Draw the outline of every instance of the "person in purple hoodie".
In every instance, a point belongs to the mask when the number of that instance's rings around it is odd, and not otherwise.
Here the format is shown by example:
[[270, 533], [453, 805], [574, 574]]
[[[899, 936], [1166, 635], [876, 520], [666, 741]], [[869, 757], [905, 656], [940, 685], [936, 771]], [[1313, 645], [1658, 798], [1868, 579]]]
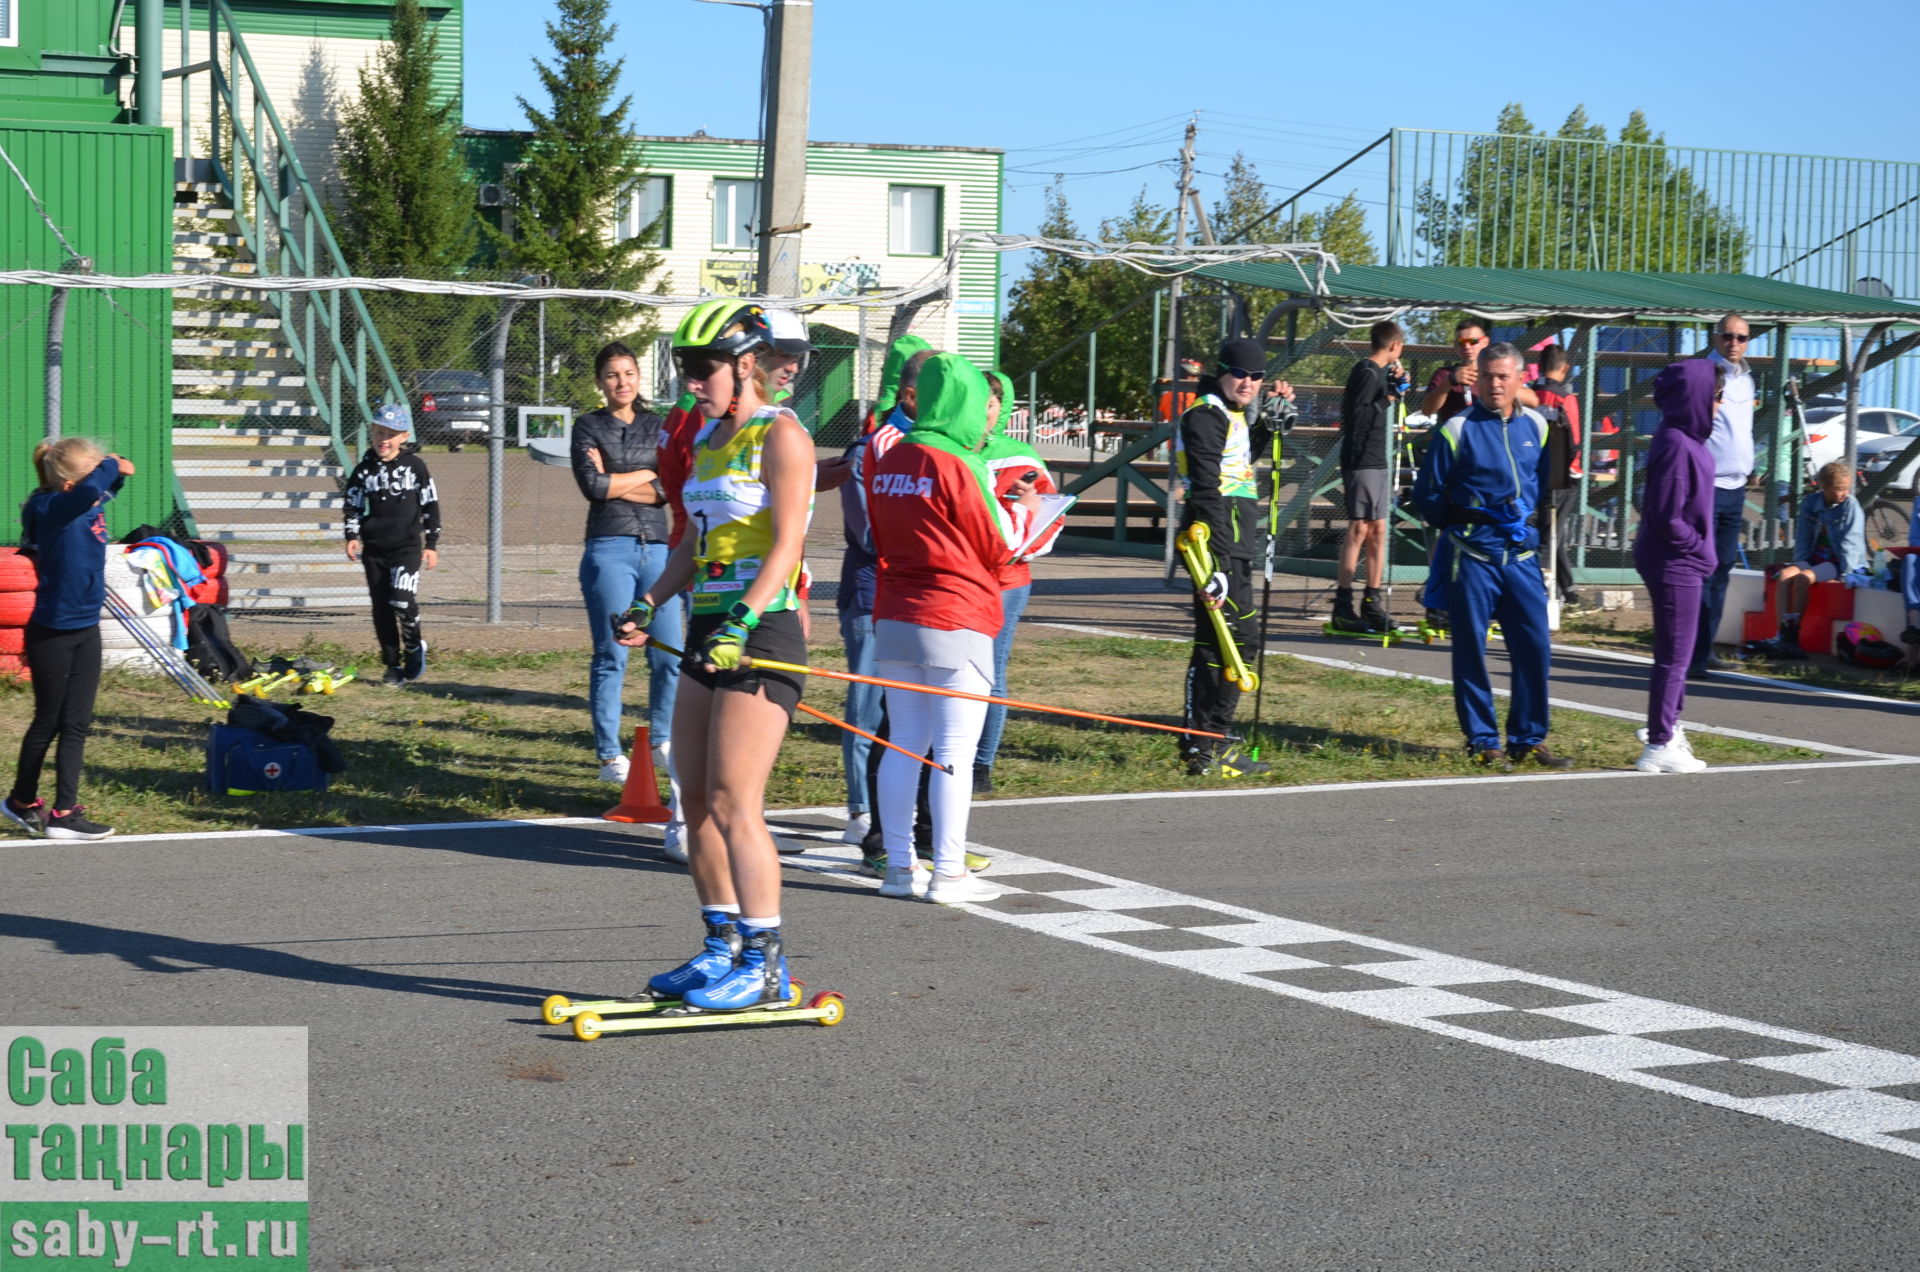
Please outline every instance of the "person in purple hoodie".
[[1634, 767], [1647, 773], [1691, 773], [1708, 767], [1693, 754], [1677, 719], [1685, 699], [1686, 672], [1698, 634], [1704, 584], [1717, 565], [1714, 536], [1714, 463], [1705, 444], [1711, 433], [1718, 387], [1715, 364], [1694, 358], [1670, 364], [1655, 378], [1654, 399], [1663, 416], [1647, 453], [1639, 529], [1633, 549], [1635, 563], [1650, 592], [1654, 619], [1654, 665], [1649, 684], [1648, 724], [1640, 733], [1645, 746]]

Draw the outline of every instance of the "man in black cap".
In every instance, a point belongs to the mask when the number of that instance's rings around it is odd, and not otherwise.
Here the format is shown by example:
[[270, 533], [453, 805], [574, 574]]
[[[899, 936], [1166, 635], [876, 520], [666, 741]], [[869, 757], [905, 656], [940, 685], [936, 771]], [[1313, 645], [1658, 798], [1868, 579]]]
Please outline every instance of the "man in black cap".
[[[1208, 611], [1218, 609], [1244, 658], [1257, 638], [1257, 611], [1253, 602], [1252, 567], [1261, 547], [1262, 522], [1254, 460], [1268, 446], [1268, 435], [1252, 408], [1264, 381], [1265, 353], [1259, 341], [1237, 338], [1221, 345], [1216, 373], [1198, 382], [1199, 399], [1182, 414], [1174, 439], [1177, 470], [1185, 501], [1180, 527], [1206, 526], [1208, 570], [1195, 580], [1195, 641], [1186, 681], [1185, 722], [1189, 727], [1215, 733], [1230, 732], [1241, 689], [1226, 677], [1227, 660]], [[1190, 774], [1232, 777], [1266, 773], [1270, 766], [1249, 756], [1241, 745], [1188, 736], [1182, 749]], [[1282, 380], [1271, 387], [1274, 393], [1291, 401], [1293, 388]]]

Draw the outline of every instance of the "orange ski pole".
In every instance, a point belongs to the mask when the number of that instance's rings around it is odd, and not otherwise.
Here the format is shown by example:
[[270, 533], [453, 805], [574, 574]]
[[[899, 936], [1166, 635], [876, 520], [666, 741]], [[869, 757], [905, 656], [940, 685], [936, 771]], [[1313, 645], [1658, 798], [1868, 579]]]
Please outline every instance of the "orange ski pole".
[[742, 667], [756, 667], [905, 690], [1042, 712], [1207, 738], [1234, 740], [1230, 735], [1115, 716], [913, 683], [821, 669], [770, 660], [747, 657], [742, 659]]
[[[912, 758], [952, 777], [954, 771], [951, 765], [942, 765], [925, 756], [916, 755], [912, 752], [805, 703], [796, 703], [798, 709], [816, 718], [846, 730], [877, 744]], [[684, 657], [683, 652], [663, 642], [650, 639], [648, 643], [675, 657]]]
[[801, 702], [796, 704], [799, 709], [816, 718], [839, 727], [879, 745], [926, 764], [952, 777], [954, 771], [952, 766], [939, 764], [925, 756], [919, 756], [893, 743]]

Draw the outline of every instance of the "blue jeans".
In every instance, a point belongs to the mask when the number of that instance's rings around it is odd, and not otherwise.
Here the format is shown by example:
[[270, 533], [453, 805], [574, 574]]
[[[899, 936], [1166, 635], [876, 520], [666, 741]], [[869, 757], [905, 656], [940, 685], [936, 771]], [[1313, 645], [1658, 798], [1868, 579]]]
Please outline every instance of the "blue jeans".
[[1707, 658], [1712, 654], [1714, 637], [1720, 623], [1725, 604], [1730, 575], [1738, 560], [1747, 491], [1744, 486], [1730, 490], [1716, 487], [1714, 494], [1714, 543], [1717, 561], [1716, 569], [1707, 577], [1702, 595], [1701, 626], [1694, 647], [1688, 674], [1696, 676], [1704, 671]]
[[[1013, 646], [1016, 626], [1030, 600], [1031, 588], [1029, 584], [1001, 591], [1003, 624], [993, 643], [994, 675], [992, 696], [1005, 697], [1007, 692], [1007, 671]], [[992, 767], [996, 759], [1007, 716], [1007, 707], [993, 704], [988, 709], [975, 759], [976, 766]]]
[[[839, 611], [839, 622], [848, 670], [854, 674], [875, 676], [873, 617], [870, 612], [843, 609]], [[849, 816], [859, 816], [872, 807], [867, 778], [872, 743], [866, 738], [843, 731], [842, 744]], [[847, 722], [870, 733], [878, 732], [881, 724], [884, 692], [879, 686], [867, 684], [848, 684], [845, 709]]]
[[[623, 612], [660, 576], [670, 552], [665, 543], [648, 543], [626, 536], [588, 538], [580, 563], [579, 579], [588, 614], [593, 653], [590, 667], [589, 694], [596, 753], [601, 762], [626, 754], [630, 744], [621, 727], [623, 685], [630, 648], [615, 643], [609, 617]], [[649, 647], [647, 654], [650, 670], [648, 725], [653, 744], [668, 742], [679, 673], [679, 659]], [[674, 647], [685, 647], [685, 608], [680, 598], [674, 598], [657, 609], [650, 633]]]

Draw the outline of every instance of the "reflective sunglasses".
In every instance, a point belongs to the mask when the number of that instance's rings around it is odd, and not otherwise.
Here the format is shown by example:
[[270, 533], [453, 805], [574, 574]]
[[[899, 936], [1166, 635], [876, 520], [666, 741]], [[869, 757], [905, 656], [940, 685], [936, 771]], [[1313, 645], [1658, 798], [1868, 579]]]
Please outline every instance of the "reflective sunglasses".
[[685, 351], [674, 354], [674, 361], [683, 379], [701, 381], [711, 378], [715, 371], [723, 366], [731, 366], [733, 360], [699, 352]]
[[1230, 377], [1260, 381], [1265, 378], [1265, 371], [1250, 371], [1226, 364], [1221, 364], [1223, 374]]
[[1733, 332], [1721, 331], [1716, 333], [1717, 336], [1730, 342], [1749, 342], [1751, 339], [1750, 333], [1739, 333]]

